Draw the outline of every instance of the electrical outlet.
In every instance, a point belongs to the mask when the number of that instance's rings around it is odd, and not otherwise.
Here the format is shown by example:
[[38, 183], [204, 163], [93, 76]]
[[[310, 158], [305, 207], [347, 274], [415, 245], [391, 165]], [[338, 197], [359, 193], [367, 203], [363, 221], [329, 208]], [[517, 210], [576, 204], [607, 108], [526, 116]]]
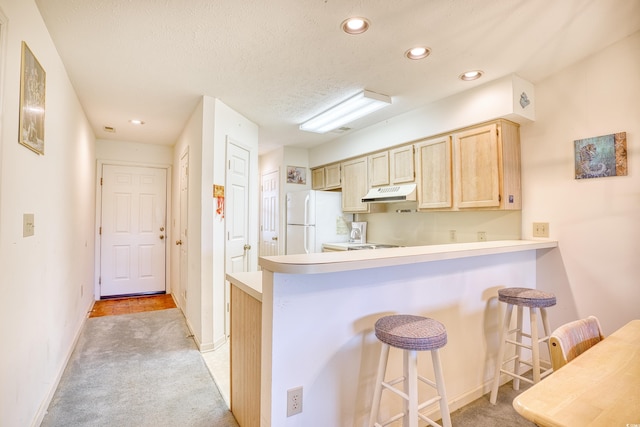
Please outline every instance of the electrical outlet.
[[549, 223], [545, 223], [544, 223], [539, 222], [533, 223], [533, 237], [549, 237]]
[[487, 233], [483, 231], [479, 231], [481, 232], [478, 232], [478, 241], [487, 241]]
[[302, 412], [302, 408], [303, 390], [302, 386], [287, 390], [287, 417], [293, 416]]
[[450, 230], [449, 233], [449, 238], [450, 242], [456, 242], [457, 240], [457, 234], [456, 230]]

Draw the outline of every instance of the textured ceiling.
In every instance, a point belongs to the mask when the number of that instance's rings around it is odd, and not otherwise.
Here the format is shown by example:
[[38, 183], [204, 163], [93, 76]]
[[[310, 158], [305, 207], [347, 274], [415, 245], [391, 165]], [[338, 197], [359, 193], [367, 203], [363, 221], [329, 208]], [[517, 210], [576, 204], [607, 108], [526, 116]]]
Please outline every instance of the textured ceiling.
[[[298, 130], [298, 124], [364, 88], [392, 96], [393, 105], [348, 125], [355, 130], [514, 72], [534, 84], [543, 78], [640, 29], [640, 0], [262, 0], [35, 0], [98, 138], [173, 145], [203, 94], [218, 99], [260, 126], [260, 152], [264, 152], [281, 145], [313, 146], [336, 138], [336, 133], [319, 135]], [[340, 29], [341, 22], [349, 16], [364, 16], [372, 22], [369, 31], [359, 36], [345, 35]], [[402, 54], [415, 44], [431, 47], [432, 54], [423, 61], [408, 61]], [[461, 82], [457, 75], [471, 69], [482, 69], [486, 75], [477, 82]], [[127, 121], [138, 117], [147, 123], [142, 127], [134, 127]], [[105, 133], [103, 126], [116, 127], [116, 133]]]

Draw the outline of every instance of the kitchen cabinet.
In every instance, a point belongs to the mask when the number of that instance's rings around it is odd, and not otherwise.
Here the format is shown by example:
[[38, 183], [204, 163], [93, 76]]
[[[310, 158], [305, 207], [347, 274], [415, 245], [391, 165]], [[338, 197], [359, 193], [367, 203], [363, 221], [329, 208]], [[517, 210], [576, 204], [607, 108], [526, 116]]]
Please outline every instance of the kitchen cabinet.
[[373, 154], [368, 157], [369, 173], [370, 187], [384, 186], [389, 184], [389, 152], [387, 151]]
[[335, 164], [329, 165], [318, 168], [312, 169], [312, 189], [317, 190], [327, 190], [336, 189], [341, 187], [341, 166], [339, 162]]
[[343, 183], [342, 190], [342, 208], [344, 213], [365, 213], [369, 211], [369, 204], [361, 201], [362, 197], [367, 193], [369, 188], [368, 173], [368, 157], [363, 157], [348, 161], [342, 163], [342, 179]]
[[451, 136], [446, 136], [429, 139], [415, 144], [416, 154], [415, 163], [416, 165], [417, 209], [449, 209], [453, 207], [452, 194], [453, 190], [452, 183], [452, 169]]
[[414, 145], [408, 145], [389, 150], [390, 174], [390, 184], [411, 183], [415, 181], [414, 156]]
[[456, 196], [456, 206], [460, 209], [482, 209], [521, 210], [520, 158], [519, 125], [505, 120], [498, 121], [458, 132], [453, 135], [454, 169], [454, 192]]
[[521, 210], [519, 125], [505, 120], [493, 122], [461, 130], [452, 134], [429, 139], [416, 143], [416, 171], [418, 210]]

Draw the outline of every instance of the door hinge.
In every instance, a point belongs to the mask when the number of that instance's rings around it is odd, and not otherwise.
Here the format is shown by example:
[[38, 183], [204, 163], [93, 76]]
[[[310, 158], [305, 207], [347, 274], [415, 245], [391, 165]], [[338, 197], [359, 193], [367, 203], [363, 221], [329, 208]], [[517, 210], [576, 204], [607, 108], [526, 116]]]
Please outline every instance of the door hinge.
[[103, 183], [103, 179], [101, 176], [100, 180], [100, 184], [102, 187]]
[[102, 233], [102, 228], [100, 225], [99, 230], [99, 235], [103, 234]]
[[230, 305], [227, 301], [227, 312], [231, 311], [230, 310]]
[[99, 279], [98, 284], [101, 285], [101, 277], [99, 277]]

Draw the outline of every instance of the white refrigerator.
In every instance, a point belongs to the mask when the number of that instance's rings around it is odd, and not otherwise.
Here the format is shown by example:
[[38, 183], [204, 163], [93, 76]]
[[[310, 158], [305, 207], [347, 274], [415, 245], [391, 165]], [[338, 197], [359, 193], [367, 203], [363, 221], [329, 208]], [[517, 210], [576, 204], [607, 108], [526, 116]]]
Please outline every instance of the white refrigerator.
[[330, 243], [347, 242], [349, 238], [349, 225], [353, 217], [352, 213], [343, 215], [341, 204], [341, 192], [307, 190], [303, 191], [287, 193], [287, 211], [286, 254], [300, 254], [322, 252], [322, 243]]

